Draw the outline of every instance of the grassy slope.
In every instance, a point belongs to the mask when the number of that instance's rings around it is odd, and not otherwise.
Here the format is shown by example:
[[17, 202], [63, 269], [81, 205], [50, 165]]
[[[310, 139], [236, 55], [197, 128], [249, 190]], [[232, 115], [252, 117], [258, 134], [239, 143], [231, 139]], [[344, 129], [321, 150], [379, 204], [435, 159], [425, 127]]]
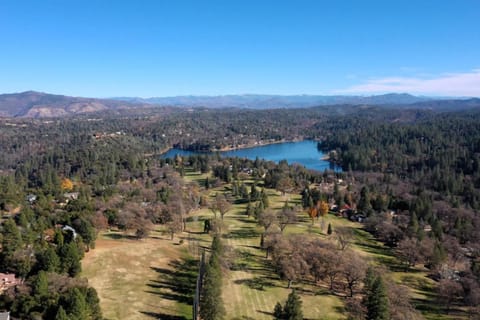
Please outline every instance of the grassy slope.
[[[189, 220], [186, 231], [172, 242], [167, 235], [157, 231], [149, 239], [140, 241], [121, 238], [112, 240], [112, 234], [104, 234], [97, 244], [97, 249], [90, 251], [84, 260], [84, 274], [99, 293], [103, 311], [107, 319], [191, 319], [191, 296], [194, 288], [197, 266], [196, 258], [203, 248], [209, 248], [211, 237], [202, 233], [203, 220], [214, 216], [207, 208], [197, 211]], [[258, 248], [262, 230], [253, 219], [245, 216], [245, 204], [235, 204], [232, 209], [224, 218], [229, 230], [225, 237], [234, 257], [232, 270], [225, 273], [223, 296], [227, 312], [227, 319], [272, 319], [272, 311], [277, 301], [284, 302], [290, 290], [286, 288], [286, 281], [279, 279], [273, 270], [263, 251]], [[331, 222], [333, 228], [344, 226], [355, 229], [355, 242], [353, 248], [375, 263], [386, 266], [390, 277], [399, 283], [405, 284], [410, 288], [416, 305], [427, 319], [459, 319], [458, 314], [448, 317], [442, 314], [443, 310], [434, 302], [433, 281], [426, 277], [425, 269], [417, 269], [412, 272], [403, 271], [389, 249], [373, 239], [371, 235], [360, 229], [361, 225], [330, 215], [325, 218], [324, 226]], [[345, 319], [342, 297], [332, 295], [324, 288], [307, 284], [293, 284], [299, 291], [303, 302], [305, 319]], [[313, 227], [306, 215], [301, 215], [300, 220], [297, 224], [287, 226], [285, 233], [313, 233], [323, 237], [327, 237], [320, 229], [320, 222], [316, 221]], [[297, 195], [282, 196], [273, 190], [268, 190], [271, 207], [280, 208], [288, 197], [290, 204], [298, 203], [300, 199]], [[186, 180], [202, 183], [207, 176], [187, 171]], [[209, 191], [210, 195], [224, 191], [224, 187]], [[184, 239], [184, 244], [178, 246], [178, 238]]]
[[186, 319], [191, 313], [189, 298], [184, 298], [184, 294], [173, 291], [175, 273], [183, 263], [191, 268], [182, 268], [193, 273], [193, 278], [196, 277], [197, 264], [194, 262], [192, 271], [191, 263], [185, 259], [186, 245], [174, 245], [164, 236], [155, 231], [150, 239], [142, 240], [128, 239], [121, 234], [112, 232], [103, 234], [97, 242], [97, 249], [89, 251], [83, 261], [83, 275], [89, 279], [89, 283], [96, 289], [100, 297], [102, 310], [106, 319], [150, 319], [154, 318], [169, 319], [169, 316], [177, 316], [177, 319]]

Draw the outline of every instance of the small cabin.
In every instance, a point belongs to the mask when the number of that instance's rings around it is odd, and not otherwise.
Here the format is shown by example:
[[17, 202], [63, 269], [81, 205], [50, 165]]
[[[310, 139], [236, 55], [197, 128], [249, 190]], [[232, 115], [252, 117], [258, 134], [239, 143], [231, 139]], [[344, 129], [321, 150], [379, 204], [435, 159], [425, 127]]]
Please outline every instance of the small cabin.
[[12, 287], [15, 287], [20, 282], [17, 278], [16, 280], [15, 274], [12, 274], [0, 273], [0, 292], [2, 292], [7, 290]]

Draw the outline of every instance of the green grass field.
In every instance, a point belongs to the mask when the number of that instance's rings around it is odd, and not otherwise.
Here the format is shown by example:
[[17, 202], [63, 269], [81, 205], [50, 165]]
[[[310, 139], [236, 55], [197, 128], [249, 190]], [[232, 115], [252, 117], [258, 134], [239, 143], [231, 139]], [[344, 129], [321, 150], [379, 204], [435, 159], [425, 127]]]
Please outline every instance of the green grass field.
[[[186, 231], [176, 236], [173, 241], [163, 232], [161, 226], [146, 240], [134, 240], [114, 232], [102, 234], [97, 242], [97, 248], [88, 253], [83, 263], [84, 275], [97, 290], [101, 299], [101, 305], [106, 319], [192, 319], [191, 305], [198, 267], [198, 260], [201, 250], [210, 248], [211, 236], [203, 233], [203, 221], [213, 217], [213, 213], [205, 208], [194, 212], [188, 219]], [[229, 249], [230, 269], [225, 271], [223, 278], [223, 297], [227, 313], [226, 319], [273, 319], [273, 310], [276, 303], [285, 301], [291, 290], [287, 288], [287, 281], [280, 279], [274, 271], [263, 250], [259, 249], [260, 237], [263, 230], [253, 218], [245, 215], [246, 204], [235, 204], [225, 216], [224, 241]], [[284, 232], [288, 234], [306, 234], [326, 238], [326, 226], [330, 223], [334, 229], [341, 227], [352, 228], [354, 237], [351, 247], [372, 263], [384, 266], [388, 276], [398, 283], [409, 286], [413, 302], [427, 319], [461, 319], [458, 313], [447, 317], [441, 308], [434, 303], [433, 280], [428, 278], [426, 271], [420, 268], [406, 273], [389, 249], [361, 229], [361, 225], [329, 214], [324, 221], [316, 220], [313, 226], [307, 214], [301, 213], [297, 223], [287, 226]], [[346, 319], [342, 296], [334, 295], [325, 287], [302, 283], [293, 283], [302, 300], [305, 319]], [[274, 190], [267, 190], [271, 208], [281, 208], [287, 199], [291, 205], [300, 203], [300, 196], [291, 194], [284, 196]], [[185, 180], [202, 182], [206, 176], [187, 170]], [[205, 191], [211, 196], [218, 192], [224, 192], [226, 187]]]

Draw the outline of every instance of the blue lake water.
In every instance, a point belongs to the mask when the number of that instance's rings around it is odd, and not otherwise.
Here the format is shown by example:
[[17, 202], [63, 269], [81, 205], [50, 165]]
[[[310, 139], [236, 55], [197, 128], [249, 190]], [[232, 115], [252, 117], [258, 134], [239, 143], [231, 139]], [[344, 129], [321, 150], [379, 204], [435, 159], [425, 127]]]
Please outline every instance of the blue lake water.
[[[325, 154], [317, 149], [317, 141], [307, 140], [304, 141], [280, 143], [230, 151], [219, 152], [220, 156], [246, 158], [253, 160], [257, 158], [278, 162], [285, 159], [290, 164], [296, 163], [304, 166], [309, 169], [321, 171], [328, 169], [332, 169], [336, 171], [341, 171], [341, 169], [327, 161], [321, 159]], [[199, 153], [178, 149], [172, 149], [162, 155], [162, 158], [172, 158], [177, 155], [186, 156]]]

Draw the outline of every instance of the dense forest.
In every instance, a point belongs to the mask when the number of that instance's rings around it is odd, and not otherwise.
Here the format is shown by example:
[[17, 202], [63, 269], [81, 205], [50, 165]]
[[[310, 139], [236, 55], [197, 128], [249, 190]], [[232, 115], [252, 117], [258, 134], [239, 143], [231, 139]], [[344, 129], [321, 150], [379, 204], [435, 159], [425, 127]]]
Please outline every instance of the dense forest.
[[[377, 271], [371, 271], [353, 254], [337, 254], [338, 249], [309, 238], [291, 238], [281, 235], [285, 227], [294, 222], [299, 211], [306, 210], [312, 219], [327, 214], [330, 209], [348, 206], [347, 218], [361, 217], [365, 229], [394, 251], [406, 270], [423, 263], [437, 283], [438, 299], [446, 305], [466, 307], [473, 316], [479, 312], [480, 294], [480, 111], [474, 109], [455, 112], [356, 106], [338, 106], [302, 109], [252, 110], [225, 109], [165, 110], [143, 110], [138, 114], [97, 114], [86, 117], [41, 120], [21, 119], [0, 119], [0, 197], [1, 229], [0, 273], [15, 275], [19, 284], [0, 292], [0, 309], [10, 310], [15, 319], [102, 319], [97, 294], [80, 275], [82, 258], [85, 252], [94, 248], [97, 231], [110, 227], [132, 231], [137, 238], [147, 237], [153, 224], [165, 224], [172, 236], [183, 230], [189, 213], [200, 207], [208, 207], [222, 218], [233, 198], [248, 204], [246, 215], [253, 216], [264, 229], [261, 244], [281, 277], [289, 281], [325, 281], [333, 291], [352, 297], [360, 292], [361, 281], [366, 291], [363, 306], [358, 306], [358, 300], [349, 300], [352, 318], [373, 318], [368, 312], [380, 312], [368, 302], [369, 291], [372, 296], [385, 289]], [[318, 148], [328, 153], [331, 159], [343, 168], [343, 173], [316, 172], [282, 161], [277, 164], [261, 160], [229, 159], [204, 155], [162, 160], [159, 155], [173, 146], [189, 150], [211, 151], [278, 141], [307, 139], [319, 140]], [[268, 209], [269, 205], [263, 187], [302, 195], [302, 208], [293, 207], [287, 202], [279, 213]], [[232, 184], [230, 198], [220, 195], [210, 204], [200, 191], [223, 183]], [[187, 167], [213, 175], [204, 185], [186, 182], [182, 177]], [[403, 309], [389, 310], [396, 320], [408, 312], [416, 316], [409, 303], [402, 300]], [[217, 274], [221, 267], [213, 254], [207, 274]], [[400, 289], [390, 284], [388, 292], [383, 294], [393, 300]], [[221, 234], [221, 219], [209, 226], [213, 233]], [[334, 184], [333, 188], [321, 190], [315, 187], [324, 183]], [[248, 186], [241, 180], [246, 175], [256, 183]], [[281, 232], [269, 233], [271, 224], [277, 224]]]

